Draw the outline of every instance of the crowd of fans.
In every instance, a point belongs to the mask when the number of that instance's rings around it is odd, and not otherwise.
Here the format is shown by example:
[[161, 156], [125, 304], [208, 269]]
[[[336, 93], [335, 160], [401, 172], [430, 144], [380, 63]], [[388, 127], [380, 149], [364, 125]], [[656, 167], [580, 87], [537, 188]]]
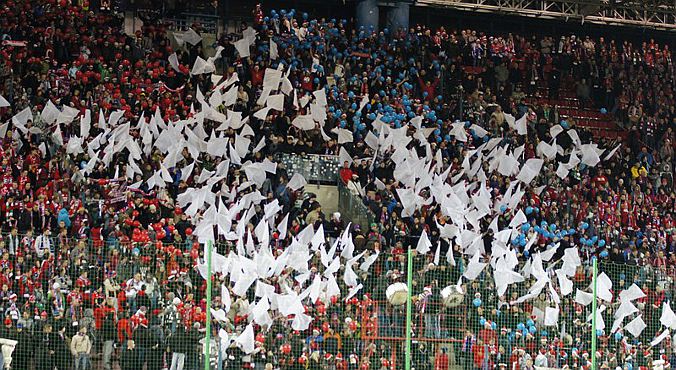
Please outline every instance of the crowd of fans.
[[[342, 169], [339, 176], [366, 204], [374, 216], [372, 225], [353, 225], [351, 232], [357, 250], [382, 253], [370, 273], [363, 273], [363, 296], [346, 301], [338, 299], [307, 305], [316, 322], [307, 332], [297, 333], [278, 321], [266, 332], [256, 336], [257, 352], [246, 356], [236, 347], [212, 351], [216, 368], [347, 369], [389, 369], [402, 367], [405, 310], [388, 304], [384, 292], [392, 282], [406, 281], [406, 252], [425, 230], [434, 245], [441, 240], [443, 253], [453, 247], [456, 265], [432, 263], [431, 256], [414, 257], [414, 368], [444, 370], [454, 361], [465, 369], [560, 367], [583, 368], [597, 355], [602, 368], [645, 366], [663, 355], [673, 364], [671, 341], [649, 346], [659, 327], [659, 306], [673, 296], [675, 271], [673, 157], [676, 116], [674, 68], [669, 47], [651, 40], [639, 46], [628, 41], [570, 36], [536, 38], [516, 35], [490, 35], [471, 30], [454, 31], [417, 26], [409, 30], [359, 30], [346, 20], [312, 18], [296, 11], [264, 12], [257, 7], [251, 25], [259, 32], [250, 57], [240, 58], [234, 44], [238, 34], [223, 35], [217, 43], [224, 48], [216, 66], [225, 79], [237, 72], [239, 88], [235, 109], [248, 116], [256, 110], [266, 67], [291, 66], [288, 78], [300, 92], [309, 93], [325, 87], [329, 104], [323, 139], [321, 130], [303, 130], [291, 124], [296, 114], [307, 113], [287, 98], [283, 112], [271, 112], [264, 121], [251, 117], [255, 140], [265, 137], [269, 145], [249, 157], [257, 162], [277, 152], [335, 154], [343, 147], [354, 160]], [[75, 160], [54, 144], [38, 114], [27, 122], [28, 135], [10, 124], [2, 143], [0, 312], [5, 312], [0, 337], [17, 340], [12, 369], [85, 369], [95, 363], [106, 369], [162, 369], [203, 369], [202, 346], [206, 316], [206, 284], [195, 267], [204, 255], [192, 234], [194, 226], [175, 200], [199, 175], [183, 179], [178, 168], [169, 168], [173, 180], [166, 189], [128, 188], [123, 169], [98, 165], [85, 180], [77, 172], [89, 159], [83, 152]], [[547, 186], [540, 192], [529, 188], [521, 202], [533, 227], [544, 221], [577, 234], [561, 235], [558, 257], [569, 247], [578, 247], [583, 263], [575, 277], [576, 288], [585, 289], [589, 282], [591, 258], [597, 256], [618, 292], [635, 282], [648, 296], [642, 301], [647, 329], [639, 338], [602, 331], [597, 354], [590, 354], [589, 308], [563, 298], [559, 328], [545, 328], [540, 317], [532, 317], [533, 307], [543, 310], [549, 303], [544, 294], [531, 302], [514, 303], [532, 284], [531, 280], [511, 287], [506, 296], [496, 296], [494, 280], [488, 273], [466, 286], [463, 305], [444, 309], [438, 291], [459, 280], [465, 265], [461, 251], [440, 238], [440, 227], [447, 222], [437, 207], [426, 207], [404, 218], [389, 152], [373, 163], [367, 135], [376, 116], [395, 128], [422, 114], [425, 127], [432, 127], [432, 150], [441, 149], [444, 167], [462, 168], [466, 153], [485, 140], [467, 127], [468, 141], [463, 143], [450, 133], [454, 120], [465, 120], [514, 145], [525, 144], [525, 158], [534, 158], [538, 142], [551, 140], [550, 128], [564, 120], [556, 106], [527, 104], [525, 97], [552, 98], [565, 91], [574, 91], [584, 108], [607, 111], [619, 125], [630, 130], [628, 142], [603, 166], [572, 171], [565, 180], [557, 176], [555, 162], [547, 162], [540, 177]], [[27, 106], [39, 113], [48, 102], [91, 111], [93, 123], [119, 109], [131, 123], [160, 111], [167, 122], [190, 117], [197, 88], [207, 92], [215, 84], [208, 74], [190, 75], [189, 70], [197, 58], [211, 56], [202, 43], [174, 50], [167, 24], [150, 20], [134, 35], [125, 35], [122, 14], [89, 9], [87, 1], [36, 0], [4, 3], [0, 9], [0, 93], [12, 106], [0, 109], [0, 122], [7, 122]], [[329, 238], [337, 238], [348, 224], [338, 213], [327, 218], [316, 199], [288, 189], [289, 175], [282, 165], [268, 178], [264, 204], [277, 199], [289, 216], [289, 237], [272, 240], [278, 254], [304, 226], [323, 224]], [[241, 332], [254, 296], [236, 298], [225, 322], [214, 321], [214, 339], [220, 329], [233, 333]], [[504, 116], [528, 116], [528, 136], [517, 136]], [[158, 152], [143, 157], [141, 181], [151, 176], [162, 159]], [[227, 190], [246, 182], [246, 173], [232, 166], [223, 185]], [[487, 185], [504, 193], [510, 179], [492, 173]], [[576, 129], [582, 141], [590, 141], [593, 135], [568, 117], [561, 125]], [[338, 145], [333, 127], [353, 131], [354, 142]], [[80, 132], [77, 120], [61, 126], [64, 142]], [[492, 233], [484, 233], [485, 259], [490, 261]], [[556, 140], [565, 151], [574, 144], [564, 134]], [[219, 164], [202, 155], [203, 169], [212, 170]], [[279, 58], [270, 60], [270, 39], [278, 45]], [[178, 53], [179, 71], [169, 65], [168, 56]], [[325, 269], [316, 257], [312, 262], [313, 274]], [[604, 240], [605, 246], [585, 243], [583, 238]], [[602, 147], [613, 148], [614, 142], [595, 139]], [[610, 324], [614, 305], [602, 313]], [[541, 237], [534, 249], [544, 249], [548, 241]], [[225, 254], [231, 245], [222, 242], [217, 249]], [[517, 244], [520, 259], [529, 253]], [[92, 137], [103, 131], [92, 126]], [[498, 222], [509, 224], [507, 213]], [[358, 108], [366, 95], [366, 109]], [[218, 297], [209, 306], [220, 307]]]

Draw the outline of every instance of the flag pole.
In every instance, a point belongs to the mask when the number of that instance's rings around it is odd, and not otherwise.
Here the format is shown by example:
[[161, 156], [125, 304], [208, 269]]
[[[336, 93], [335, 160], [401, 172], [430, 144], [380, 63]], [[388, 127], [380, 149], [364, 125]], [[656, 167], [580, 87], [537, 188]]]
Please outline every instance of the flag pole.
[[407, 273], [407, 291], [406, 314], [406, 341], [405, 364], [405, 370], [411, 370], [412, 357], [411, 348], [411, 341], [412, 319], [412, 269], [412, 249], [409, 248], [408, 252]]
[[207, 266], [206, 295], [206, 328], [205, 345], [205, 349], [204, 370], [210, 370], [211, 329], [211, 314], [212, 288], [212, 270], [211, 266], [212, 258], [212, 247], [213, 249], [212, 241], [207, 241], [207, 251], [206, 262]]
[[595, 255], [593, 258], [593, 289], [592, 312], [592, 333], [591, 344], [592, 370], [596, 370], [596, 358], [597, 336], [597, 332], [596, 327], [597, 317], [597, 258]]

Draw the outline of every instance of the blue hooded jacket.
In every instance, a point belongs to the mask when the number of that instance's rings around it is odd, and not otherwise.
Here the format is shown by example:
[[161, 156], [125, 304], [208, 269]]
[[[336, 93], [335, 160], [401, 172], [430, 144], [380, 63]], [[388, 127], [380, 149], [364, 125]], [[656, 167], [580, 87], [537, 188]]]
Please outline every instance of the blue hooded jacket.
[[59, 211], [58, 215], [57, 220], [59, 223], [63, 221], [66, 227], [70, 229], [71, 223], [68, 212], [65, 208], [63, 208]]

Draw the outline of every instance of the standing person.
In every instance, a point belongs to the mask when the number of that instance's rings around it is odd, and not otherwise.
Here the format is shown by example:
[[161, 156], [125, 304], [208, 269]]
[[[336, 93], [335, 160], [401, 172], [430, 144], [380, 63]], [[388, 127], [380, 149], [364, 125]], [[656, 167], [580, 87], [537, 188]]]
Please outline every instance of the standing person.
[[429, 352], [426, 344], [423, 342], [418, 344], [418, 351], [414, 355], [414, 359], [415, 369], [424, 370], [430, 370], [430, 366], [431, 364], [429, 356]]
[[177, 307], [181, 304], [181, 300], [177, 297], [175, 297], [171, 300], [171, 304], [168, 305], [161, 314], [164, 324], [165, 328], [169, 330], [172, 333], [176, 331], [176, 328], [181, 324], [179, 324], [181, 317]]
[[145, 307], [149, 310], [151, 310], [152, 306], [152, 305], [151, 301], [146, 292], [146, 286], [144, 283], [141, 287], [140, 291], [137, 292], [136, 299], [136, 306], [140, 308]]
[[172, 357], [170, 370], [183, 370], [185, 362], [186, 354], [188, 352], [190, 344], [189, 345], [187, 334], [184, 325], [179, 325], [174, 333], [169, 336], [168, 340], [168, 344], [169, 350], [172, 354]]
[[103, 362], [104, 370], [112, 370], [112, 355], [114, 351], [114, 345], [116, 337], [116, 320], [114, 311], [110, 310], [112, 311], [107, 311], [102, 323], [100, 336], [103, 343]]
[[54, 345], [54, 362], [58, 370], [67, 370], [71, 369], [72, 361], [70, 361], [71, 356], [69, 355], [70, 351], [67, 345], [65, 333], [66, 329], [65, 325], [57, 323], [59, 325], [59, 329], [55, 336]]
[[138, 353], [138, 362], [139, 366], [143, 366], [147, 360], [147, 354], [150, 348], [152, 347], [150, 341], [150, 334], [148, 328], [148, 323], [147, 319], [143, 318], [140, 321], [139, 326], [135, 330], [133, 335], [135, 347]]
[[468, 370], [472, 369], [473, 358], [473, 354], [472, 350], [475, 343], [475, 339], [472, 333], [468, 330], [465, 335], [461, 349], [460, 356], [460, 361], [463, 370]]
[[434, 370], [448, 370], [449, 368], [449, 361], [448, 356], [446, 353], [446, 349], [441, 347], [439, 347], [437, 351], [437, 354], [435, 358], [434, 366]]
[[199, 365], [200, 355], [203, 348], [199, 343], [202, 336], [200, 332], [200, 325], [197, 321], [187, 331], [188, 344], [186, 354], [186, 368], [189, 370], [197, 369]]
[[147, 362], [148, 360], [147, 370], [160, 370], [163, 365], [163, 355], [166, 350], [164, 335], [164, 332], [160, 324], [159, 318], [156, 316], [152, 316], [150, 320], [151, 324], [149, 332], [151, 347], [149, 351]]
[[119, 309], [117, 295], [121, 289], [120, 285], [116, 282], [116, 273], [112, 271], [109, 271], [105, 280], [104, 281], [104, 288], [106, 299], [112, 302], [111, 306], [114, 308], [116, 313]]
[[133, 339], [132, 334], [132, 326], [131, 322], [128, 317], [127, 311], [121, 311], [119, 319], [117, 322], [117, 339], [118, 343], [122, 344], [122, 351], [125, 351], [127, 341]]
[[17, 343], [12, 356], [13, 360], [12, 364], [12, 368], [17, 369], [29, 369], [29, 361], [32, 355], [40, 352], [33, 349], [33, 339], [29, 331], [24, 330], [24, 324], [20, 321], [17, 325], [17, 338], [16, 336]]
[[47, 258], [52, 250], [51, 232], [49, 228], [45, 228], [42, 233], [36, 239], [33, 247], [35, 252], [39, 259], [43, 259], [47, 254]]
[[138, 351], [135, 346], [134, 341], [130, 339], [126, 341], [124, 345], [125, 350], [121, 352], [120, 363], [121, 370], [137, 370], [142, 368], [139, 360]]
[[92, 346], [91, 341], [87, 333], [87, 328], [83, 326], [78, 331], [76, 335], [72, 338], [70, 348], [73, 355], [75, 359], [75, 370], [85, 370], [89, 369], [89, 358]]
[[43, 326], [42, 331], [35, 340], [36, 352], [36, 370], [54, 370], [54, 365], [55, 345], [56, 337], [54, 333], [52, 332], [53, 328], [51, 323], [45, 323]]

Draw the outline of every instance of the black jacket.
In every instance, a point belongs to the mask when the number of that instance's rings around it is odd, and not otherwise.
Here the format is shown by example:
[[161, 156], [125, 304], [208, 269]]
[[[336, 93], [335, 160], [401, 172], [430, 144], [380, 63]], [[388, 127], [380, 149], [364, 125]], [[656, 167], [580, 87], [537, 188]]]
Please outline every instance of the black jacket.
[[101, 331], [101, 339], [104, 341], [116, 340], [117, 336], [116, 335], [116, 325], [114, 315], [111, 311], [104, 319], [102, 324]]
[[189, 352], [191, 347], [190, 339], [187, 333], [181, 324], [180, 324], [175, 333], [172, 334], [168, 339], [169, 350], [172, 352], [185, 354]]
[[139, 308], [143, 306], [144, 306], [150, 310], [151, 306], [151, 302], [149, 298], [145, 293], [145, 291], [144, 290], [143, 294], [137, 294], [136, 299], [136, 303]]
[[146, 349], [151, 348], [153, 345], [150, 333], [147, 327], [140, 326], [134, 331], [133, 335], [134, 341], [137, 348]]
[[18, 357], [29, 356], [33, 351], [33, 338], [29, 333], [25, 331], [20, 331], [22, 332], [18, 332], [16, 337], [17, 343], [14, 351], [12, 356]]
[[17, 333], [16, 329], [10, 327], [10, 328], [4, 326], [0, 327], [0, 338], [10, 339], [12, 340], [16, 340], [17, 336], [18, 333]]
[[72, 357], [71, 353], [66, 343], [66, 339], [57, 333], [53, 333], [54, 353], [54, 360], [56, 367], [60, 370], [68, 370], [69, 368]]
[[121, 353], [120, 361], [120, 365], [122, 370], [133, 370], [140, 369], [141, 367], [138, 351], [136, 348], [131, 350], [127, 349]]

